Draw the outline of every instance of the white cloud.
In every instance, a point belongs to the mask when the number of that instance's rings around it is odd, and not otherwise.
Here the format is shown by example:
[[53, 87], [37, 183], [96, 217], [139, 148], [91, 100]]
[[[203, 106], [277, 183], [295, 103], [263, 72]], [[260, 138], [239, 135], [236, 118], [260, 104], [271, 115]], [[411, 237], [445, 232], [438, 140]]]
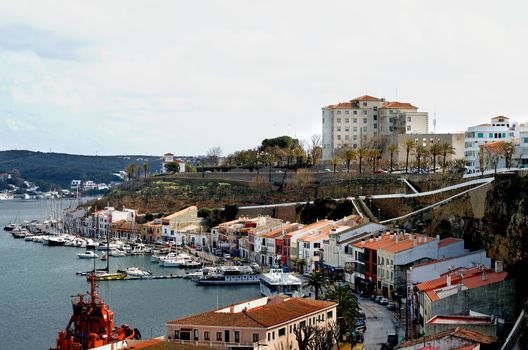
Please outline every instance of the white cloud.
[[21, 134], [13, 136], [5, 147], [51, 148], [80, 153], [92, 152], [96, 146], [99, 153], [140, 153], [159, 154], [168, 150], [181, 154], [204, 153], [211, 145], [219, 145], [227, 152], [256, 145], [262, 138], [285, 134], [306, 137], [320, 130], [320, 107], [365, 93], [412, 102], [424, 110], [438, 113], [438, 131], [457, 131], [497, 114], [504, 114], [518, 120], [527, 118], [523, 95], [527, 72], [524, 66], [525, 49], [521, 44], [528, 33], [528, 25], [523, 17], [527, 6], [522, 2], [497, 3], [483, 0], [478, 4], [453, 1], [426, 4], [422, 1], [384, 1], [372, 3], [296, 1], [259, 3], [246, 1], [156, 2], [156, 6], [140, 2], [54, 2], [40, 1], [29, 6], [13, 2], [0, 5], [0, 28], [7, 28], [10, 38], [0, 38], [0, 104], [11, 110], [10, 119], [31, 124], [38, 118], [40, 127], [32, 131], [40, 136], [21, 143]]

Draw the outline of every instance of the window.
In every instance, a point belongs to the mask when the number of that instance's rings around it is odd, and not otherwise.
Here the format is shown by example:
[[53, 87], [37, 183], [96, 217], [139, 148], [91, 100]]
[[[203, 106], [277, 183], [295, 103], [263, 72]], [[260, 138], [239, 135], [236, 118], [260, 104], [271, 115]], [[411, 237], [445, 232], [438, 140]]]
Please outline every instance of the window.
[[259, 334], [257, 333], [253, 333], [253, 342], [258, 342], [259, 340]]
[[367, 107], [365, 106], [367, 106], [367, 102], [363, 102], [363, 106]]
[[412, 117], [408, 116], [407, 118], [407, 122], [411, 122], [412, 121]]
[[357, 127], [353, 127], [353, 131], [356, 132], [357, 132]]
[[373, 119], [375, 120], [379, 119], [378, 118], [377, 114], [374, 114]]
[[341, 127], [337, 127], [337, 132], [341, 132]]
[[364, 115], [367, 115], [367, 111], [365, 109], [363, 112]]
[[338, 109], [337, 114], [341, 114], [341, 110], [339, 110]]
[[204, 331], [204, 340], [210, 340], [210, 336], [208, 331]]
[[478, 138], [483, 138], [483, 133], [478, 133], [478, 137], [477, 135]]
[[357, 111], [355, 109], [353, 112], [354, 115], [357, 115]]
[[273, 331], [272, 334], [272, 338], [274, 341], [275, 337], [275, 331]]
[[239, 343], [240, 341], [240, 335], [239, 331], [235, 331], [234, 334], [234, 339], [235, 343]]
[[304, 328], [306, 325], [306, 321], [302, 321], [299, 323], [299, 327], [301, 328]]
[[341, 140], [341, 135], [337, 135], [337, 140]]
[[180, 334], [179, 330], [175, 330], [174, 333], [174, 339], [180, 339]]
[[374, 123], [373, 128], [376, 129], [377, 129], [377, 123]]
[[339, 116], [337, 119], [337, 123], [341, 123], [341, 119]]
[[373, 106], [373, 110], [376, 111], [378, 110], [378, 107], [377, 106]]
[[314, 243], [314, 248], [318, 248], [316, 249], [320, 248], [320, 243]]
[[489, 138], [493, 138], [493, 133], [489, 133]]
[[[367, 132], [367, 127], [363, 127], [363, 132]], [[366, 138], [366, 135], [363, 136]]]
[[353, 118], [353, 123], [357, 123], [357, 118]]
[[346, 114], [348, 115], [349, 114], [349, 110], [346, 110], [345, 113]]
[[366, 124], [367, 124], [368, 121], [367, 118], [363, 118], [363, 123]]
[[411, 131], [411, 126], [409, 126], [411, 125], [407, 126], [407, 131]]
[[292, 325], [290, 325], [289, 328], [289, 333], [291, 334], [293, 329]]
[[196, 328], [193, 332], [193, 336], [195, 341], [197, 341], [199, 338], [199, 330], [197, 329]]
[[327, 314], [327, 319], [332, 319], [333, 317], [333, 311], [328, 311]]
[[357, 139], [357, 135], [353, 135], [353, 140], [356, 141]]
[[349, 123], [350, 119], [351, 118], [345, 118], [345, 123]]
[[222, 332], [216, 332], [216, 341], [222, 341]]
[[284, 336], [285, 336], [286, 332], [286, 328], [282, 327], [284, 328], [279, 329], [278, 331], [278, 335], [279, 337]]
[[346, 132], [349, 132], [350, 130], [349, 126], [348, 128], [347, 126], [345, 129]]
[[345, 140], [349, 140], [349, 135], [345, 135]]

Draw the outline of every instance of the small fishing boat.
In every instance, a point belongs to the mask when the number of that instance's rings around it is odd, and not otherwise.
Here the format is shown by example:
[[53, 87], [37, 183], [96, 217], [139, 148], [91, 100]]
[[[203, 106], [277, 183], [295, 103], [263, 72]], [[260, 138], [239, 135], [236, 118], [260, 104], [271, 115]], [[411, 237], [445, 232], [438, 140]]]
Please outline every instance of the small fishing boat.
[[[124, 272], [114, 272], [116, 273], [111, 272], [101, 271], [97, 271], [95, 274], [95, 280], [98, 281], [124, 280], [128, 275]], [[88, 275], [87, 274], [87, 279], [89, 282], [92, 274]]]

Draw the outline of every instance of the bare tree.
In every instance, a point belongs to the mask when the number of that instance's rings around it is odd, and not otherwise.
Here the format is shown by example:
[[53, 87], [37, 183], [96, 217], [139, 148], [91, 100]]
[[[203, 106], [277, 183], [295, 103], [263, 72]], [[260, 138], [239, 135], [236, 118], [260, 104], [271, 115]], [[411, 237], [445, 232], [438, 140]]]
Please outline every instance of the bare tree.
[[216, 146], [208, 149], [207, 154], [207, 156], [209, 160], [214, 166], [215, 168], [218, 164], [219, 159], [222, 155], [222, 151], [221, 147], [217, 146]]
[[306, 143], [309, 145], [308, 150], [309, 148], [308, 152], [311, 157], [313, 165], [317, 165], [317, 160], [321, 158], [322, 154], [322, 139], [321, 134], [314, 134], [308, 139], [310, 140]]
[[294, 332], [298, 345], [299, 350], [332, 350], [337, 339], [339, 339], [339, 331], [337, 325], [333, 323], [331, 323], [325, 326], [306, 325], [295, 327]]

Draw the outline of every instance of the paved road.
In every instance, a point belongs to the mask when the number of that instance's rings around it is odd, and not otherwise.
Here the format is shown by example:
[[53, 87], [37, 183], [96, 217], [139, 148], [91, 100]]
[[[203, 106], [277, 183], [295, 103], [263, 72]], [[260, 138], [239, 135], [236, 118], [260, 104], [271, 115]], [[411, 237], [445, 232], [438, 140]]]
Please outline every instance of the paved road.
[[364, 337], [364, 350], [379, 350], [382, 344], [386, 342], [388, 333], [392, 332], [396, 332], [399, 336], [403, 335], [403, 329], [398, 319], [384, 306], [378, 304], [365, 298], [360, 298], [359, 300], [361, 307], [367, 318], [366, 323], [367, 328]]

